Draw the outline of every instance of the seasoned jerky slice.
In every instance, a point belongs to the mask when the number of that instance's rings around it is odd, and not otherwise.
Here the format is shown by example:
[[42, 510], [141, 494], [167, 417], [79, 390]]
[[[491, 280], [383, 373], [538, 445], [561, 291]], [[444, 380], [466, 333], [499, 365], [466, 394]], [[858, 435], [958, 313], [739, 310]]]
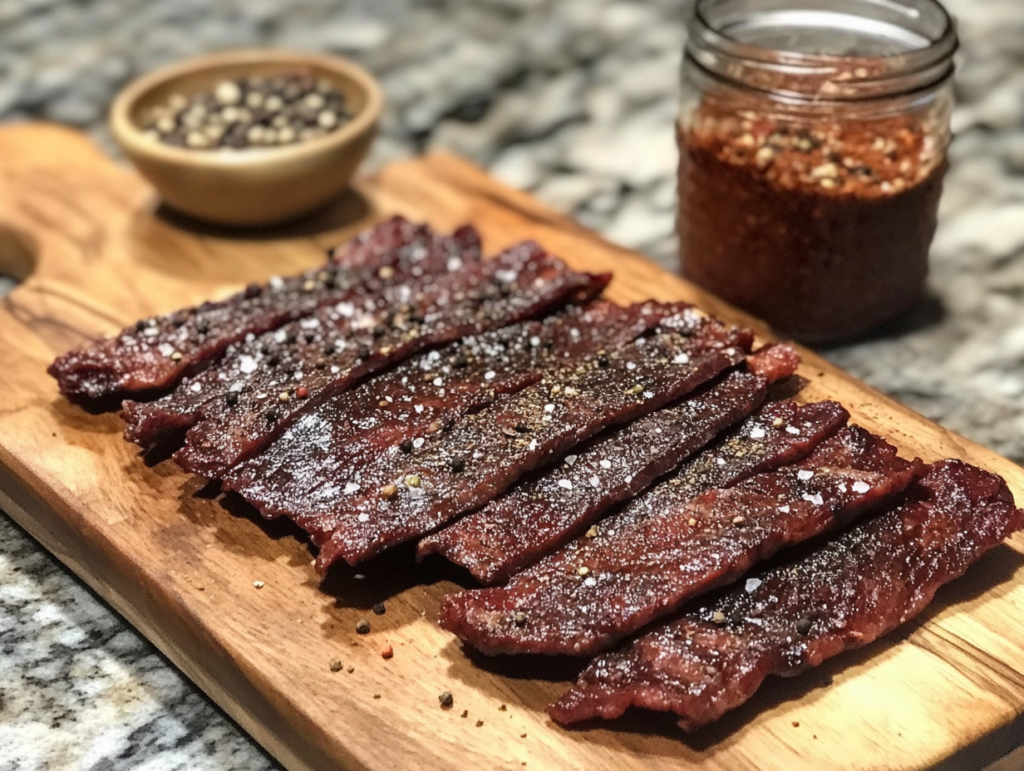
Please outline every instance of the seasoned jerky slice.
[[667, 332], [600, 357], [577, 368], [562, 370], [474, 415], [470, 415], [394, 464], [383, 463], [353, 483], [361, 488], [340, 520], [339, 526], [318, 556], [317, 567], [323, 570], [339, 557], [354, 564], [394, 544], [425, 534], [457, 516], [482, 505], [508, 488], [523, 474], [562, 456], [566, 451], [609, 426], [635, 420], [690, 391], [743, 359], [743, 349], [711, 344], [699, 334], [691, 338]]
[[449, 253], [453, 260], [453, 267], [459, 261], [468, 262], [479, 261], [482, 255], [480, 235], [472, 226], [459, 227], [451, 236], [438, 234], [425, 224], [415, 223], [401, 216], [395, 216], [358, 235], [349, 241], [332, 249], [330, 253], [331, 262], [343, 268], [375, 268], [385, 264], [393, 264], [396, 258], [401, 261], [407, 260], [414, 263], [427, 254], [443, 252]]
[[467, 569], [484, 584], [503, 583], [508, 577], [572, 539], [613, 504], [635, 496], [729, 426], [753, 413], [764, 400], [768, 381], [792, 376], [800, 360], [789, 346], [768, 346], [747, 358], [748, 368], [767, 374], [767, 378], [747, 373], [731, 373], [723, 382], [688, 397], [682, 404], [649, 415], [567, 456], [561, 466], [538, 473], [479, 510], [420, 542], [419, 557], [436, 552]]
[[850, 427], [824, 442], [801, 464], [757, 475], [729, 489], [709, 491], [682, 507], [643, 521], [640, 527], [623, 527], [610, 520], [593, 537], [580, 539], [514, 578], [506, 587], [465, 592], [446, 598], [440, 616], [442, 626], [487, 653], [519, 652], [578, 655], [594, 653], [679, 607], [690, 598], [735, 580], [755, 564], [780, 550], [845, 524], [868, 509], [884, 503], [903, 491], [919, 471], [919, 463], [899, 459], [893, 446], [859, 428]]
[[690, 307], [682, 303], [643, 303], [624, 308], [599, 300], [584, 308], [573, 308], [541, 322], [528, 322], [465, 338], [441, 350], [418, 356], [301, 416], [288, 430], [262, 453], [224, 474], [224, 489], [235, 490], [268, 517], [286, 515], [300, 524], [318, 544], [338, 525], [335, 510], [352, 482], [353, 472], [384, 456], [409, 451], [462, 415], [490, 404], [500, 395], [515, 392], [541, 379], [546, 371], [582, 362], [600, 351], [617, 349], [654, 327], [665, 318], [685, 312]]
[[[57, 358], [47, 371], [58, 380], [61, 392], [70, 398], [104, 400], [140, 393], [151, 394], [173, 387], [182, 377], [218, 357], [228, 346], [314, 312], [318, 308], [349, 296], [383, 267], [401, 273], [422, 271], [425, 264], [464, 259], [460, 253], [467, 239], [457, 241], [422, 227], [408, 234], [412, 241], [393, 241], [394, 249], [375, 252], [375, 263], [367, 259], [362, 267], [348, 270], [330, 264], [287, 278], [274, 277], [265, 285], [254, 284], [223, 301], [211, 302], [140, 321], [111, 338], [90, 342]], [[366, 238], [372, 242], [379, 231], [370, 231]]]
[[[366, 375], [438, 341], [437, 334], [452, 335], [454, 330], [438, 323], [437, 315], [475, 308], [481, 286], [496, 297], [509, 289], [501, 284], [490, 284], [498, 274], [523, 267], [521, 263], [540, 256], [539, 246], [530, 245], [498, 258], [498, 262], [468, 262], [436, 248], [412, 264], [421, 270], [400, 272], [386, 265], [335, 302], [310, 315], [259, 336], [250, 336], [230, 347], [222, 360], [193, 377], [185, 379], [174, 392], [151, 403], [125, 401], [122, 415], [129, 424], [124, 436], [147, 450], [178, 436], [212, 411], [204, 408], [215, 398], [231, 407], [246, 387], [259, 388], [264, 381], [291, 378], [313, 366], [337, 376], [340, 385]], [[301, 383], [278, 384], [296, 389]]]
[[288, 348], [291, 358], [273, 369], [256, 370], [235, 398], [209, 400], [202, 408], [202, 420], [187, 433], [185, 446], [173, 456], [183, 469], [212, 478], [220, 477], [228, 468], [254, 455], [283, 432], [297, 413], [311, 409], [351, 385], [356, 377], [428, 347], [544, 314], [571, 301], [586, 301], [605, 288], [609, 277], [574, 272], [533, 243], [525, 243], [479, 265], [480, 272], [468, 271], [439, 278], [427, 287], [418, 286], [405, 293], [399, 291], [396, 306], [419, 314], [422, 321], [410, 331], [385, 325], [375, 346], [348, 346], [339, 356], [351, 358], [320, 369], [315, 365], [324, 352], [313, 347]]
[[794, 675], [848, 649], [864, 646], [922, 612], [940, 586], [960, 576], [987, 551], [1024, 525], [1024, 512], [1014, 507], [1009, 491], [1001, 478], [956, 460], [939, 461], [911, 490], [910, 501], [856, 526], [796, 561], [749, 577], [719, 599], [650, 631], [622, 650], [601, 655], [584, 670], [575, 686], [548, 710], [559, 723], [570, 723], [594, 717], [616, 718], [631, 706], [677, 713], [684, 729], [701, 727], [748, 700], [768, 675]]
[[418, 552], [421, 556], [435, 552], [466, 568], [484, 584], [499, 583], [580, 534], [593, 521], [615, 503], [633, 497], [733, 423], [749, 415], [765, 400], [767, 380], [750, 373], [738, 372], [729, 374], [724, 381], [690, 397], [678, 406], [653, 413], [565, 458], [560, 465], [525, 481], [481, 509], [421, 541]]

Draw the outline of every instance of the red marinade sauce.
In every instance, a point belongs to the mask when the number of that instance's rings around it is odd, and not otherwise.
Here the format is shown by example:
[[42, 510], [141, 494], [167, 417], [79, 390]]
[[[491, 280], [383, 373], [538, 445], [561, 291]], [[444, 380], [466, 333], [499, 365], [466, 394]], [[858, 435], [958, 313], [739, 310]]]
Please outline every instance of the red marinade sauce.
[[683, 272], [687, 277], [772, 324], [779, 331], [809, 343], [837, 340], [863, 334], [911, 307], [922, 294], [946, 164], [943, 146], [933, 138], [920, 118], [908, 115], [858, 121], [827, 118], [797, 126], [779, 121], [746, 118], [705, 102], [694, 114], [689, 129], [679, 128], [679, 233]]

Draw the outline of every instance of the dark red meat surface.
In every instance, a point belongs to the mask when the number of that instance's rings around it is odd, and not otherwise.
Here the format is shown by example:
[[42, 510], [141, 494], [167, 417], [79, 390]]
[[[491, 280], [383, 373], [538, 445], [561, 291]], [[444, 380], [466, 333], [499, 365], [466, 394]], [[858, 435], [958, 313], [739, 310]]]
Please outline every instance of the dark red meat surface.
[[546, 314], [568, 302], [589, 300], [605, 287], [609, 277], [574, 272], [534, 244], [526, 243], [470, 268], [385, 291], [377, 303], [380, 311], [417, 316], [416, 326], [408, 330], [397, 324], [383, 324], [366, 332], [376, 340], [357, 345], [351, 340], [326, 367], [316, 366], [324, 356], [325, 342], [306, 344], [297, 339], [286, 349], [277, 349], [281, 360], [275, 367], [257, 367], [231, 400], [220, 398], [207, 401], [201, 409], [202, 419], [187, 433], [185, 446], [173, 456], [183, 469], [217, 479], [231, 467], [257, 453], [283, 432], [296, 414], [312, 409], [348, 387], [360, 376], [419, 351], [466, 336]]
[[396, 258], [401, 261], [415, 261], [422, 258], [424, 247], [429, 252], [435, 252], [441, 247], [455, 258], [468, 262], [480, 260], [482, 256], [481, 241], [478, 232], [471, 226], [460, 227], [450, 237], [436, 233], [428, 225], [412, 222], [401, 216], [395, 216], [368, 230], [330, 251], [331, 262], [342, 268], [376, 268]]
[[609, 426], [625, 423], [649, 413], [678, 398], [744, 359], [744, 350], [736, 345], [726, 346], [725, 339], [737, 336], [706, 320], [691, 338], [672, 332], [644, 339], [575, 368], [567, 368], [546, 376], [544, 380], [455, 423], [450, 430], [430, 439], [406, 456], [401, 454], [387, 458], [353, 481], [360, 489], [339, 513], [339, 525], [318, 555], [317, 567], [324, 571], [338, 557], [354, 564], [394, 544], [424, 535], [463, 513], [475, 509], [502, 493], [525, 473], [562, 457], [567, 451]]
[[652, 413], [564, 458], [562, 464], [526, 480], [481, 509], [423, 540], [418, 548], [420, 556], [436, 552], [467, 569], [484, 584], [500, 583], [576, 536], [613, 504], [635, 496], [725, 429], [751, 414], [763, 401], [767, 392], [767, 380], [744, 371], [729, 374], [723, 381], [688, 398], [678, 406]]
[[446, 598], [440, 614], [441, 625], [486, 653], [533, 653], [587, 655], [605, 648], [702, 593], [734, 581], [756, 563], [787, 547], [848, 523], [863, 512], [884, 503], [901, 493], [919, 471], [919, 464], [899, 459], [893, 447], [859, 428], [847, 428], [821, 444], [800, 464], [757, 475], [734, 487], [709, 491], [684, 505], [626, 526], [612, 518], [589, 537], [583, 537], [513, 578], [506, 587], [467, 591]]
[[624, 308], [599, 300], [584, 308], [573, 308], [545, 320], [527, 322], [463, 339], [443, 349], [419, 356], [304, 414], [264, 452], [224, 474], [224, 488], [236, 491], [268, 517], [287, 515], [307, 530], [319, 545], [339, 523], [335, 512], [355, 472], [380, 458], [414, 448], [459, 417], [492, 403], [499, 395], [515, 392], [540, 380], [546, 372], [590, 359], [602, 349], [615, 350], [640, 336], [667, 317], [686, 311], [686, 304], [643, 303]]
[[1014, 508], [1010, 492], [1001, 478], [956, 460], [940, 461], [911, 488], [909, 501], [854, 527], [797, 561], [748, 577], [723, 597], [647, 633], [622, 650], [601, 655], [584, 670], [575, 686], [548, 710], [560, 724], [596, 717], [615, 719], [631, 706], [678, 713], [681, 727], [691, 729], [707, 724], [746, 701], [769, 675], [794, 675], [846, 650], [864, 646], [916, 616], [930, 603], [938, 587], [960, 576], [987, 551], [1024, 525], [1024, 512]]
[[47, 371], [58, 380], [61, 392], [68, 397], [86, 400], [107, 400], [141, 393], [149, 395], [170, 389], [183, 377], [221, 355], [228, 346], [308, 315], [322, 307], [350, 296], [375, 276], [375, 271], [384, 267], [402, 275], [422, 270], [418, 266], [428, 260], [445, 262], [475, 259], [471, 253], [463, 256], [462, 249], [472, 240], [467, 233], [457, 239], [437, 234], [424, 226], [414, 226], [401, 232], [406, 241], [396, 237], [395, 227], [384, 224], [361, 237], [365, 246], [386, 244], [386, 248], [367, 249], [359, 266], [347, 270], [331, 264], [286, 278], [274, 278], [264, 285], [254, 285], [222, 301], [208, 303], [140, 321], [111, 338], [90, 342], [57, 358]]

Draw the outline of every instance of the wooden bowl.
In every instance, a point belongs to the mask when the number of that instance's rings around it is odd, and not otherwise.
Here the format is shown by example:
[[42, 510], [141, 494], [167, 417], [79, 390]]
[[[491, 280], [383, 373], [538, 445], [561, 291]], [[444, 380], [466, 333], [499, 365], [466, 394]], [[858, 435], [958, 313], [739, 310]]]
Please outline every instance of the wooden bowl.
[[[201, 220], [233, 226], [264, 226], [290, 221], [316, 210], [343, 191], [371, 145], [383, 104], [382, 93], [374, 77], [351, 61], [337, 56], [251, 49], [205, 55], [151, 73], [132, 82], [117, 96], [111, 108], [110, 124], [114, 137], [126, 155], [171, 207]], [[335, 131], [307, 141], [278, 147], [202, 150], [171, 146], [142, 132], [143, 117], [154, 107], [166, 103], [173, 93], [187, 95], [212, 90], [218, 81], [247, 75], [276, 76], [302, 69], [329, 80], [342, 92], [354, 117]]]

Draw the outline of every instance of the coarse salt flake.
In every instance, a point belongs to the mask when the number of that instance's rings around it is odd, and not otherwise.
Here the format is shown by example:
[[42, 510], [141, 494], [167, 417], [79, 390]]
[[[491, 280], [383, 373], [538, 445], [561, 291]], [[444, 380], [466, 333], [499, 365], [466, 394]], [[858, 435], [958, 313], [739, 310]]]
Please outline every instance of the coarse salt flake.
[[358, 515], [358, 521], [364, 523], [369, 521], [370, 517], [369, 513], [363, 512]]
[[413, 447], [417, 449], [421, 448], [425, 444], [425, 439], [422, 437], [418, 437], [412, 441]]
[[606, 469], [610, 469], [612, 465], [610, 460], [606, 459], [602, 459], [599, 464], [602, 468]]
[[192, 392], [197, 393], [201, 392], [202, 386], [200, 382], [196, 382], [191, 384], [190, 389]]
[[254, 358], [249, 355], [242, 355], [239, 359], [239, 370], [244, 374], [251, 374], [257, 370], [258, 366]]
[[800, 435], [800, 430], [793, 426], [787, 426], [785, 430], [787, 434], [795, 435]]
[[352, 494], [360, 490], [360, 486], [358, 483], [350, 482], [345, 485], [344, 492], [346, 494]]
[[751, 439], [761, 439], [766, 436], [766, 432], [764, 428], [759, 425], [752, 427], [749, 435]]
[[814, 475], [814, 472], [806, 469], [802, 469], [797, 471], [797, 476], [799, 480], [806, 481], [812, 479]]
[[635, 370], [637, 366], [635, 362], [629, 361], [631, 362], [627, 362], [626, 366], [627, 370], [631, 370], [629, 371]]
[[802, 499], [812, 503], [813, 504], [819, 506], [823, 505], [824, 501], [821, 495], [816, 493], [812, 494], [805, 493], [801, 495]]
[[789, 513], [790, 511], [790, 505], [786, 504], [779, 507], [778, 508], [779, 511], [783, 513]]
[[589, 481], [591, 485], [595, 488], [600, 488], [600, 479], [595, 475], [590, 477]]
[[578, 457], [577, 455], [569, 455], [565, 457], [565, 463], [570, 467], [574, 465]]
[[557, 486], [564, 489], [568, 490], [572, 490], [572, 484], [570, 480], [566, 479], [561, 479], [557, 481]]
[[443, 382], [442, 378], [441, 377], [437, 377], [432, 381], [434, 386], [438, 387], [442, 386]]
[[755, 578], [751, 578], [746, 580], [745, 587], [745, 591], [748, 593], [752, 593], [762, 584], [762, 580]]
[[551, 413], [555, 410], [555, 405], [551, 403], [549, 403], [544, 406], [544, 411], [547, 413]]
[[679, 353], [675, 355], [672, 361], [675, 364], [686, 364], [690, 362], [690, 356], [685, 353]]
[[862, 481], [856, 481], [852, 486], [853, 492], [862, 494], [867, 492], [870, 490], [870, 486], [866, 483]]
[[496, 375], [496, 373], [492, 370], [489, 371], [484, 374], [484, 379], [489, 381], [494, 379]]

